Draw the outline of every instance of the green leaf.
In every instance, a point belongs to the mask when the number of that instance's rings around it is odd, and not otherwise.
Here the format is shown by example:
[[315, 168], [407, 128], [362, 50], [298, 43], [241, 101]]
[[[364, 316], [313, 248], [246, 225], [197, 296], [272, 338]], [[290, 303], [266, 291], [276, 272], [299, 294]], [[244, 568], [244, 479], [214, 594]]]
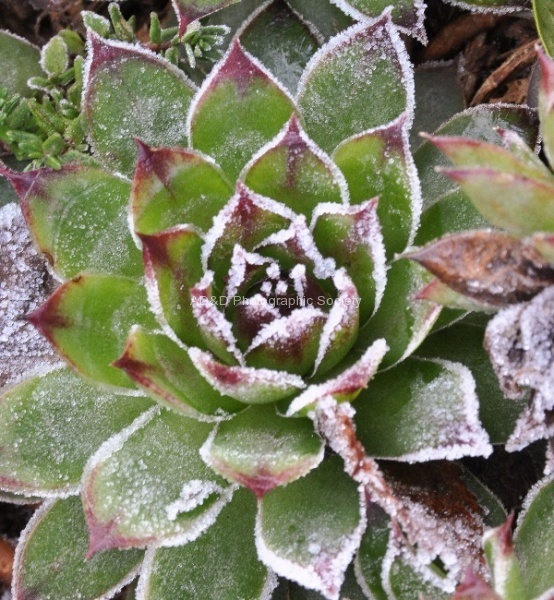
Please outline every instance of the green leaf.
[[357, 484], [344, 473], [342, 460], [332, 456], [305, 477], [284, 487], [279, 487], [266, 494], [259, 504], [256, 531], [256, 542], [260, 559], [278, 574], [298, 582], [305, 587], [319, 591], [329, 600], [337, 600], [346, 569], [359, 544], [365, 524], [365, 504], [357, 489]]
[[[501, 144], [502, 140], [497, 130], [501, 129], [514, 131], [532, 147], [536, 144], [537, 136], [537, 120], [535, 114], [526, 107], [484, 105], [468, 109], [456, 115], [434, 132], [438, 135], [452, 135], [468, 137], [492, 143]], [[436, 172], [435, 167], [444, 166], [449, 166], [449, 161], [438, 149], [426, 141], [418, 149], [413, 156], [420, 176], [420, 180], [425, 209], [445, 194], [456, 188], [455, 184], [441, 172]]]
[[165, 335], [149, 332], [139, 327], [134, 327], [130, 332], [124, 354], [114, 364], [121, 369], [147, 394], [163, 406], [173, 409], [185, 415], [202, 420], [208, 420], [204, 415], [220, 415], [244, 408], [243, 404], [221, 394], [202, 377], [190, 359], [188, 353]]
[[110, 364], [122, 355], [127, 333], [133, 324], [141, 324], [154, 330], [156, 324], [149, 310], [144, 288], [134, 280], [128, 278], [105, 275], [82, 275], [66, 282], [40, 307], [28, 316], [29, 320], [49, 339], [63, 357], [86, 378], [105, 386], [119, 388], [134, 388], [133, 382], [121, 371]]
[[417, 292], [424, 288], [431, 280], [432, 276], [422, 268], [407, 260], [401, 259], [394, 262], [387, 273], [387, 283], [384, 295], [379, 308], [375, 314], [360, 332], [355, 348], [362, 351], [379, 338], [385, 338], [390, 348], [383, 361], [383, 366], [389, 366], [402, 360], [408, 356], [419, 346], [431, 329], [441, 310], [437, 305], [416, 298]]
[[85, 463], [104, 441], [125, 427], [151, 406], [151, 402], [144, 398], [120, 396], [98, 391], [78, 377], [68, 367], [31, 378], [11, 389], [0, 397], [0, 418], [3, 424], [0, 433], [0, 487], [16, 493], [47, 495], [76, 493]]
[[55, 272], [62, 278], [71, 278], [83, 271], [108, 273], [133, 277], [141, 276], [142, 270], [140, 256], [130, 234], [127, 221], [127, 209], [130, 186], [127, 181], [96, 168], [72, 165], [56, 170], [45, 169], [23, 173], [9, 171], [5, 173], [18, 194], [29, 225], [39, 248], [48, 258]]
[[525, 511], [520, 517], [515, 536], [515, 549], [521, 568], [528, 596], [535, 598], [539, 596], [546, 598], [554, 592], [554, 571], [550, 568], [554, 560], [554, 538], [552, 534], [554, 527], [554, 481], [550, 478], [539, 482], [533, 489], [525, 502]]
[[261, 600], [267, 598], [275, 579], [259, 561], [256, 552], [253, 535], [256, 506], [253, 496], [247, 490], [237, 490], [229, 503], [222, 510], [217, 522], [199, 539], [178, 548], [161, 548], [147, 553], [140, 581], [142, 600], [195, 600], [199, 599], [236, 600]]
[[201, 260], [201, 252], [203, 240], [195, 230], [184, 226], [175, 228], [156, 235], [141, 235], [147, 290], [152, 309], [160, 323], [166, 324], [178, 338], [188, 345], [198, 345], [204, 347], [191, 302], [191, 289], [202, 279], [203, 271]]
[[40, 52], [38, 48], [30, 43], [26, 40], [7, 31], [0, 31], [0, 62], [2, 65], [2, 73], [0, 81], [0, 88], [6, 88], [10, 94], [19, 94], [25, 97], [31, 96], [32, 92], [27, 85], [27, 80], [32, 77], [39, 77], [44, 75], [39, 63], [40, 57]]
[[476, 11], [480, 8], [483, 9], [487, 9], [491, 12], [502, 14], [519, 11], [523, 8], [527, 7], [527, 0], [447, 0], [448, 3], [455, 5], [465, 6], [465, 8], [475, 7]]
[[[389, 586], [395, 600], [412, 600], [417, 597], [428, 598], [435, 600], [448, 600], [451, 595], [441, 590], [430, 581], [428, 581], [424, 575], [417, 572], [414, 568], [401, 558], [397, 557], [392, 563], [388, 572]], [[429, 572], [428, 577], [432, 575], [432, 569], [423, 567], [423, 570]]]
[[287, 3], [296, 14], [306, 23], [311, 27], [309, 28], [325, 41], [352, 25], [356, 22], [336, 6], [329, 0], [286, 0]]
[[131, 212], [134, 228], [137, 233], [150, 235], [181, 224], [192, 224], [204, 231], [211, 227], [213, 218], [231, 197], [233, 190], [218, 167], [212, 161], [193, 151], [174, 148], [152, 148], [138, 141], [138, 161], [134, 176], [131, 198]]
[[60, 76], [66, 71], [69, 65], [69, 51], [67, 46], [62, 37], [57, 35], [51, 38], [41, 51], [41, 65], [44, 71], [50, 76]]
[[[538, 97], [538, 104], [540, 123], [540, 129], [543, 140], [543, 147], [551, 168], [554, 164], [554, 64], [551, 58], [548, 58], [543, 52], [539, 50], [538, 55], [541, 68], [541, 79]], [[545, 3], [551, 4], [550, 0], [547, 0]], [[552, 11], [554, 7], [550, 6], [549, 10]]]
[[422, 246], [449, 233], [490, 228], [490, 224], [481, 214], [472, 203], [460, 189], [455, 189], [443, 195], [423, 211], [419, 228], [415, 240], [415, 245]]
[[323, 458], [323, 442], [315, 433], [312, 421], [308, 419], [290, 419], [277, 415], [274, 405], [269, 406], [252, 406], [228, 421], [220, 423], [201, 450], [201, 455], [206, 463], [217, 472], [229, 480], [247, 487], [260, 498], [277, 486], [285, 485], [305, 475], [319, 464]]
[[304, 214], [310, 221], [314, 209], [323, 202], [345, 204], [348, 199], [345, 179], [331, 159], [316, 146], [307, 136], [294, 115], [280, 134], [265, 147], [246, 167], [242, 177], [245, 184], [255, 192], [281, 202], [298, 214]]
[[388, 123], [404, 112], [413, 93], [413, 79], [405, 58], [405, 50], [388, 14], [373, 22], [356, 25], [321, 48], [311, 60], [299, 84], [298, 101], [308, 134], [325, 150], [330, 152], [343, 140], [372, 128]]
[[451, 460], [465, 456], [488, 456], [492, 450], [487, 436], [478, 419], [478, 404], [473, 379], [468, 369], [459, 364], [441, 360], [424, 360], [408, 359], [396, 367], [375, 376], [366, 390], [362, 391], [356, 402], [356, 421], [358, 436], [370, 456], [386, 458], [401, 458], [412, 462], [445, 458]]
[[187, 418], [172, 411], [154, 409], [135, 421], [133, 425], [107, 441], [88, 463], [83, 482], [83, 498], [90, 536], [89, 555], [110, 548], [142, 547], [152, 543], [170, 545], [183, 544], [196, 538], [214, 522], [220, 510], [229, 501], [231, 489], [200, 459], [199, 450], [211, 430], [212, 425]]
[[138, 137], [146, 144], [164, 146], [186, 146], [187, 139], [185, 117], [194, 92], [192, 85], [178, 69], [152, 53], [124, 43], [103, 40], [94, 33], [89, 31], [89, 51], [83, 97], [83, 112], [93, 148], [107, 168], [131, 175], [138, 152], [132, 136]]
[[285, 3], [272, 3], [261, 14], [254, 14], [254, 18], [248, 22], [240, 35], [241, 42], [244, 48], [257, 58], [280, 80], [293, 95], [303, 71], [310, 59], [319, 47], [318, 41], [305, 23], [299, 20]]
[[187, 26], [194, 21], [219, 10], [225, 7], [240, 1], [241, 0], [172, 0], [173, 6], [179, 19], [181, 36], [185, 31]]
[[101, 598], [110, 598], [127, 583], [135, 577], [142, 561], [143, 553], [136, 550], [121, 552], [114, 550], [102, 553], [90, 558], [86, 559], [88, 535], [81, 502], [78, 497], [45, 504], [36, 512], [26, 528], [17, 551], [13, 588], [16, 596], [20, 598], [44, 598], [94, 600]]
[[544, 48], [551, 58], [554, 54], [554, 2], [551, 0], [533, 0], [532, 4], [536, 27], [542, 42]]
[[440, 331], [427, 338], [417, 351], [417, 355], [429, 358], [438, 358], [461, 363], [470, 369], [476, 383], [476, 390], [479, 401], [479, 413], [480, 419], [488, 433], [493, 444], [505, 443], [514, 430], [517, 419], [527, 404], [527, 400], [510, 400], [506, 398], [499, 388], [497, 379], [483, 346], [484, 329], [475, 325], [459, 324]]
[[425, 6], [417, 0], [374, 0], [331, 0], [347, 14], [351, 16], [357, 20], [362, 21], [368, 17], [378, 17], [383, 11], [389, 7], [392, 9], [392, 17], [394, 22], [403, 32], [413, 36], [423, 43], [427, 43], [427, 38], [423, 24]]
[[190, 113], [188, 123], [190, 144], [195, 148], [215, 158], [229, 178], [236, 179], [244, 166], [254, 153], [276, 136], [295, 110], [293, 101], [282, 87], [264, 67], [244, 51], [238, 40], [235, 40], [225, 57], [219, 62], [206, 80], [196, 97]]
[[414, 235], [421, 210], [421, 199], [417, 182], [417, 177], [410, 151], [407, 137], [406, 114], [403, 114], [400, 118], [387, 125], [359, 135], [345, 141], [337, 147], [333, 154], [333, 159], [345, 175], [353, 204], [359, 204], [376, 196], [380, 197], [377, 212], [388, 256], [391, 259], [395, 253], [403, 251]]
[[317, 246], [324, 256], [330, 256], [340, 265], [345, 265], [359, 296], [359, 322], [364, 325], [378, 307], [382, 299], [386, 283], [385, 251], [377, 214], [378, 206], [377, 200], [375, 199], [358, 206], [346, 206], [334, 205], [322, 207], [317, 211], [313, 225], [313, 235]]

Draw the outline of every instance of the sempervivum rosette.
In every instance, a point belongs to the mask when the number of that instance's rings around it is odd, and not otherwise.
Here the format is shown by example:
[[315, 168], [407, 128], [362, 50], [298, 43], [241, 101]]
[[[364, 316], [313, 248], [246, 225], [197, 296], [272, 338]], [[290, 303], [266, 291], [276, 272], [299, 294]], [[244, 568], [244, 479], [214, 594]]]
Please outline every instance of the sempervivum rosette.
[[[139, 598], [269, 598], [277, 575], [337, 599], [348, 567], [358, 549], [358, 583], [348, 570], [348, 584], [358, 591], [382, 588], [380, 572], [390, 588], [411, 580], [451, 591], [466, 566], [482, 569], [479, 543], [486, 515], [458, 466], [433, 463], [413, 478], [390, 463], [380, 468], [371, 456], [414, 462], [487, 454], [491, 447], [478, 419], [475, 385], [467, 368], [447, 360], [409, 358], [432, 328], [440, 309], [413, 296], [429, 278], [423, 269], [406, 259], [393, 260], [415, 236], [420, 212], [419, 183], [406, 140], [413, 113], [413, 82], [409, 62], [390, 14], [358, 23], [325, 43], [308, 62], [294, 97], [237, 39], [198, 90], [170, 64], [143, 49], [90, 34], [83, 104], [89, 138], [100, 163], [19, 173], [3, 170], [20, 196], [26, 220], [62, 285], [30, 318], [71, 366], [28, 379], [4, 394], [0, 484], [9, 494], [50, 498], [32, 520], [19, 547], [14, 588], [22, 599], [38, 589], [51, 596], [106, 597], [140, 571]], [[244, 41], [261, 36], [260, 21], [277, 8], [268, 3], [241, 28]], [[37, 435], [36, 450], [20, 442], [23, 431], [38, 431], [37, 422], [55, 424]], [[311, 31], [286, 8], [286, 20], [309, 37]], [[435, 501], [436, 487], [443, 489], [448, 510]], [[53, 565], [65, 575], [52, 582]], [[461, 493], [467, 501], [453, 509]], [[64, 535], [52, 535], [61, 522]]]

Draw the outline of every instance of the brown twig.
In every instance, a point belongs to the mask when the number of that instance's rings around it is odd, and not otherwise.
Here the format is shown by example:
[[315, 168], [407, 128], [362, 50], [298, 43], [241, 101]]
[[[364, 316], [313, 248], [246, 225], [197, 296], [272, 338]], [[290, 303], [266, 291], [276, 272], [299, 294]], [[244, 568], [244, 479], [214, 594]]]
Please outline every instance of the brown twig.
[[488, 98], [497, 87], [511, 75], [521, 69], [531, 65], [536, 59], [535, 46], [538, 40], [534, 39], [519, 47], [511, 54], [508, 59], [501, 64], [483, 83], [477, 91], [469, 105], [474, 106], [483, 102]]

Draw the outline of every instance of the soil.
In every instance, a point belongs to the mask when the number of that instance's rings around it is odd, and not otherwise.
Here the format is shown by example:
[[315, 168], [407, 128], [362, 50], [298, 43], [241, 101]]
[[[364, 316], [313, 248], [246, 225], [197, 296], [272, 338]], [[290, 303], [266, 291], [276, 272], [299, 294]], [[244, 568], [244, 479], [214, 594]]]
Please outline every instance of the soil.
[[[419, 64], [429, 61], [450, 60], [457, 61], [467, 106], [485, 102], [503, 102], [526, 103], [529, 94], [533, 97], [533, 68], [535, 60], [534, 45], [538, 37], [532, 19], [513, 16], [471, 14], [438, 0], [427, 0], [426, 23], [430, 42], [426, 47], [414, 43], [411, 52], [414, 63]], [[81, 10], [91, 10], [107, 16], [108, 2], [103, 0], [0, 0], [0, 28], [9, 30], [41, 46], [56, 32], [66, 27], [81, 28], [79, 14]], [[539, 443], [521, 452], [509, 454], [498, 446], [490, 459], [464, 459], [463, 464], [475, 473], [501, 500], [508, 511], [518, 511], [529, 488], [540, 478], [545, 445]], [[18, 506], [0, 502], [0, 597], [9, 587], [10, 567], [17, 538], [33, 512], [33, 507]], [[124, 16], [136, 15], [140, 33], [146, 31], [150, 13], [155, 10], [163, 18], [170, 14], [170, 0], [126, 0], [119, 3]], [[127, 597], [125, 592], [117, 597], [121, 600]]]

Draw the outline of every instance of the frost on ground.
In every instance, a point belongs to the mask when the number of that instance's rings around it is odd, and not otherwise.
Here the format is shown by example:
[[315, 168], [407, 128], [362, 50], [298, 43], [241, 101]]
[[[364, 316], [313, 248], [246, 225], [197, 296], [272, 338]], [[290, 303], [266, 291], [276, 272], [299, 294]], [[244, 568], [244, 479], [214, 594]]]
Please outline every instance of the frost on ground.
[[4, 367], [0, 376], [0, 389], [7, 384], [17, 381], [25, 373], [38, 370], [58, 362], [58, 357], [47, 341], [26, 321], [25, 316], [39, 306], [54, 289], [55, 283], [48, 271], [44, 260], [34, 248], [20, 208], [13, 203], [0, 208], [0, 362]]

